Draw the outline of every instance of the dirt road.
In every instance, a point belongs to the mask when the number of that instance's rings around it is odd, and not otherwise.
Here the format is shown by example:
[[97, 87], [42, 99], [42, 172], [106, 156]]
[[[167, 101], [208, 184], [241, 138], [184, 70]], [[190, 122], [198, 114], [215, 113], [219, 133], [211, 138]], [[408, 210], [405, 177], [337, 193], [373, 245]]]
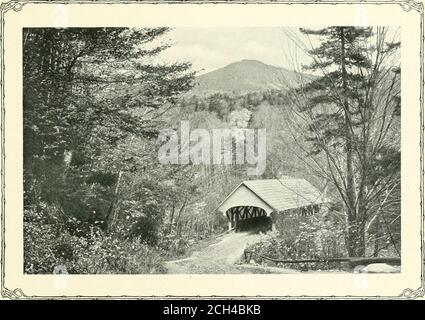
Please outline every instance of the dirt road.
[[250, 244], [254, 243], [259, 240], [260, 234], [255, 234], [243, 232], [237, 233], [232, 232], [221, 237], [214, 243], [193, 253], [190, 257], [184, 259], [171, 261], [167, 262], [166, 265], [168, 272], [174, 274], [178, 273], [183, 274], [206, 274], [251, 273], [293, 273], [297, 271], [287, 269], [248, 265], [250, 264], [242, 264], [238, 263], [243, 255], [245, 248]]

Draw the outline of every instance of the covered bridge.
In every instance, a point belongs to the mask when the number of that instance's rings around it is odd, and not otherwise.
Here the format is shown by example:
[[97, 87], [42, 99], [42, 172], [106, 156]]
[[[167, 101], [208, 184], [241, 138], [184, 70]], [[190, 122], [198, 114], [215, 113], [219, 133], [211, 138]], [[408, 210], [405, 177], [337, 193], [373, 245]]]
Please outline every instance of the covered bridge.
[[227, 218], [229, 222], [229, 229], [233, 228], [237, 231], [250, 229], [259, 227], [271, 230], [273, 223], [271, 216], [275, 214], [284, 214], [290, 210], [295, 209], [299, 209], [301, 215], [309, 215], [313, 214], [319, 210], [322, 204], [329, 202], [325, 197], [324, 193], [318, 190], [307, 181], [303, 179], [293, 178], [287, 178], [277, 179], [249, 180], [241, 183], [228, 195], [218, 208]]

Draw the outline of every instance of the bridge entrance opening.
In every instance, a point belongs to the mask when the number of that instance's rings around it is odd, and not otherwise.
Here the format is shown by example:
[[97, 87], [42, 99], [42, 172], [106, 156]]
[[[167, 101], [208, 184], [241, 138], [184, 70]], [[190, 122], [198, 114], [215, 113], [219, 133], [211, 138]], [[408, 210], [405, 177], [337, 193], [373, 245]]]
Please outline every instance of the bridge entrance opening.
[[252, 206], [239, 206], [237, 207], [233, 207], [227, 210], [226, 215], [229, 221], [229, 227], [234, 228], [236, 232], [246, 231], [259, 232], [264, 232], [272, 229], [272, 220], [267, 214], [265, 210], [261, 208]]
[[265, 232], [271, 230], [272, 230], [272, 221], [270, 217], [265, 216], [261, 216], [259, 217], [243, 220], [238, 221], [238, 222], [235, 229], [237, 232], [250, 231], [254, 233]]

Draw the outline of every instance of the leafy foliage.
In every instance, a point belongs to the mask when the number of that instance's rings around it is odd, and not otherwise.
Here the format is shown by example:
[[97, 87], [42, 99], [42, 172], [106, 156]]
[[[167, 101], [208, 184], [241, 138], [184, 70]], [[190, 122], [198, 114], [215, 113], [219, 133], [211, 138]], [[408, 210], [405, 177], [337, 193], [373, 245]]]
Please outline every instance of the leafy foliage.
[[105, 274], [130, 273], [134, 274], [147, 273], [164, 273], [163, 259], [158, 250], [139, 240], [121, 237], [116, 234], [106, 234], [99, 228], [95, 226], [89, 226], [90, 231], [81, 236], [70, 233], [64, 225], [73, 225], [76, 230], [81, 223], [74, 218], [63, 218], [58, 210], [43, 203], [41, 211], [33, 209], [25, 210], [24, 230], [25, 234], [24, 243], [24, 269], [26, 273], [35, 274], [50, 274], [57, 266], [65, 266], [67, 272], [71, 274]]
[[[260, 241], [250, 246], [247, 250], [252, 250], [256, 254], [253, 259], [257, 259], [259, 263], [264, 262], [257, 258], [262, 255], [268, 257], [282, 260], [286, 259], [291, 260], [316, 259], [334, 258], [346, 256], [346, 250], [344, 238], [345, 232], [345, 225], [337, 222], [336, 220], [323, 213], [319, 216], [301, 217], [296, 210], [282, 218], [278, 218], [278, 222], [275, 231], [265, 234]], [[318, 262], [313, 263], [288, 264], [286, 267], [293, 268], [297, 268], [301, 270], [316, 269], [328, 269], [339, 268], [340, 266], [334, 263]]]
[[[151, 63], [153, 57], [166, 48], [166, 44], [158, 43], [158, 38], [167, 32], [168, 28], [144, 28], [140, 29], [104, 28], [30, 29], [23, 30], [24, 60], [24, 132], [25, 218], [27, 222], [25, 232], [26, 251], [25, 266], [27, 272], [52, 272], [52, 263], [60, 257], [59, 251], [65, 253], [64, 260], [72, 262], [70, 268], [74, 272], [150, 272], [149, 262], [155, 269], [160, 260], [154, 248], [158, 241], [158, 233], [164, 214], [164, 204], [159, 204], [166, 186], [156, 181], [165, 181], [164, 174], [155, 165], [157, 131], [163, 122], [159, 116], [175, 104], [180, 94], [192, 88], [193, 75], [187, 63], [163, 65]], [[102, 260], [101, 255], [115, 257], [122, 261]], [[46, 221], [45, 215], [55, 217], [55, 224]], [[34, 220], [32, 214], [43, 218]], [[133, 188], [134, 192], [125, 192]]]

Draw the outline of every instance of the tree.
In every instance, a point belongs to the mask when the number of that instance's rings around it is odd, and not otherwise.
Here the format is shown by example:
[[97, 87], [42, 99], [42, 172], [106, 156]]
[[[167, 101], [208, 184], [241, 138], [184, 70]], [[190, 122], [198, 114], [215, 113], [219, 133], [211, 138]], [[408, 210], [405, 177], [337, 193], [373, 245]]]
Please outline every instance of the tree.
[[[300, 29], [311, 43], [311, 36], [319, 39], [319, 46], [307, 50], [314, 62], [304, 68], [320, 75], [292, 93], [292, 104], [297, 107], [291, 109], [292, 125], [302, 123], [303, 136], [306, 142], [300, 147], [308, 156], [302, 160], [308, 162], [315, 173], [331, 183], [340, 201], [344, 204], [348, 227], [346, 240], [349, 256], [364, 256], [366, 248], [365, 239], [365, 226], [375, 214], [376, 204], [384, 193], [393, 189], [399, 183], [400, 167], [400, 129], [399, 125], [400, 107], [400, 89], [399, 42], [388, 40], [391, 36], [389, 28], [330, 27], [317, 30]], [[300, 40], [292, 38], [300, 45]]]

